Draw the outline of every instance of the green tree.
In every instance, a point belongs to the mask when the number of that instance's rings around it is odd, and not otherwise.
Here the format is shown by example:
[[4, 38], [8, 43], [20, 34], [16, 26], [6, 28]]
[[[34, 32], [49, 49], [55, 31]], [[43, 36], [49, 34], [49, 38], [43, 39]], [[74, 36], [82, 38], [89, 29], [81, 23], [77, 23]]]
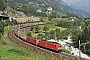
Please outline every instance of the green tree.
[[39, 33], [40, 28], [37, 26], [35, 26], [34, 29], [35, 29], [35, 33]]
[[38, 36], [41, 40], [43, 38], [43, 34], [38, 34], [37, 38]]
[[4, 29], [6, 26], [16, 24], [12, 21], [7, 20], [6, 22], [0, 21], [0, 39], [1, 37], [4, 33]]
[[62, 21], [61, 21], [57, 23], [57, 26], [67, 28], [71, 28], [73, 26], [72, 22]]
[[7, 0], [0, 0], [0, 10], [5, 10], [5, 9], [8, 5]]
[[31, 26], [30, 29], [30, 31], [33, 31], [34, 30], [34, 26]]
[[56, 31], [52, 30], [50, 32], [50, 37], [51, 39], [55, 39], [55, 32]]
[[[81, 50], [85, 53], [90, 55], [89, 52], [90, 54], [90, 26], [86, 27], [85, 28], [81, 34], [79, 34], [81, 33], [77, 31], [77, 33], [76, 31], [74, 36], [73, 34], [73, 40], [75, 47], [76, 47], [80, 46], [78, 44], [79, 39], [81, 42], [81, 44], [89, 42], [89, 44], [84, 45], [86, 46], [82, 45], [81, 48]], [[78, 35], [76, 34], [79, 33]]]
[[45, 38], [47, 39], [51, 39], [51, 37], [49, 36], [51, 36], [50, 32], [45, 32]]
[[9, 26], [13, 23], [10, 22], [10, 20], [6, 20], [6, 25]]
[[28, 32], [27, 35], [28, 37], [32, 37], [32, 36], [31, 32]]
[[15, 20], [12, 20], [13, 25], [15, 25], [19, 23]]
[[49, 30], [50, 29], [46, 26], [44, 26], [43, 31], [45, 31], [45, 32]]
[[58, 40], [61, 34], [60, 33], [60, 29], [56, 28], [55, 33], [56, 31], [56, 37]]
[[3, 36], [4, 33], [5, 22], [4, 24], [4, 22], [0, 21], [0, 32]]

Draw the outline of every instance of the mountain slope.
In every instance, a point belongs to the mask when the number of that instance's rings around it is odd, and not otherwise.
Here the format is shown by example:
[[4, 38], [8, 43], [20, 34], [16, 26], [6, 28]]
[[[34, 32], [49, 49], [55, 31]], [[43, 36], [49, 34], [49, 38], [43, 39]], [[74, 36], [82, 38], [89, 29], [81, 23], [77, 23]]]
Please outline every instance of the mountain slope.
[[0, 10], [4, 10], [8, 5], [6, 0], [0, 0]]
[[71, 8], [65, 4], [62, 0], [8, 0], [8, 2], [12, 5], [22, 6], [23, 4], [28, 5], [33, 5], [31, 6], [36, 8], [34, 9], [40, 9], [45, 10], [49, 7], [51, 6], [53, 10], [62, 11], [60, 12], [69, 13], [73, 13], [81, 17], [86, 17], [90, 16], [90, 14], [81, 10], [76, 10], [72, 8]]

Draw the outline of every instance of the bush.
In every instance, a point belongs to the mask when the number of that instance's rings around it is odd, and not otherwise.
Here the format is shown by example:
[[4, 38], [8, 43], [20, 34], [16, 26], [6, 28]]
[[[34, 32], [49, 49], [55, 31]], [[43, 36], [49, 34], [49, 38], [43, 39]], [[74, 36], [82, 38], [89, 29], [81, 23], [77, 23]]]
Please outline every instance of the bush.
[[69, 54], [71, 54], [71, 52], [67, 50], [62, 49], [64, 50], [62, 51]]
[[12, 49], [10, 49], [7, 51], [17, 53], [23, 56], [27, 54], [22, 50]]
[[2, 42], [3, 46], [4, 45], [8, 44], [6, 42]]

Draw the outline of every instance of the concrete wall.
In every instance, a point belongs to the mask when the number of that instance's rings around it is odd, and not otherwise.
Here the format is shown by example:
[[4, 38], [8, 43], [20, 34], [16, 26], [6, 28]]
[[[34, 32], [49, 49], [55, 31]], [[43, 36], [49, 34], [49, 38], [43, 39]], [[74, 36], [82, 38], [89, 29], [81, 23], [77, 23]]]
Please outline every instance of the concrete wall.
[[23, 18], [12, 18], [18, 21], [16, 22], [23, 22], [30, 21], [28, 22], [35, 21], [39, 21], [41, 19], [37, 17], [25, 17]]

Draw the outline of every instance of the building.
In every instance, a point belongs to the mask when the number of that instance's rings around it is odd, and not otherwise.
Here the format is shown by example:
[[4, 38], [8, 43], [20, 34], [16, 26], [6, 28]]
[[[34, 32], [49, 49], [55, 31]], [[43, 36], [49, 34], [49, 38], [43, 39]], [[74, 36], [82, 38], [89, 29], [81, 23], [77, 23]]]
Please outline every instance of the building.
[[40, 9], [38, 9], [37, 12], [41, 13], [43, 11]]
[[52, 10], [53, 10], [52, 7], [48, 7], [47, 10], [48, 14], [51, 14]]
[[48, 7], [47, 10], [48, 11], [52, 11], [52, 7]]

